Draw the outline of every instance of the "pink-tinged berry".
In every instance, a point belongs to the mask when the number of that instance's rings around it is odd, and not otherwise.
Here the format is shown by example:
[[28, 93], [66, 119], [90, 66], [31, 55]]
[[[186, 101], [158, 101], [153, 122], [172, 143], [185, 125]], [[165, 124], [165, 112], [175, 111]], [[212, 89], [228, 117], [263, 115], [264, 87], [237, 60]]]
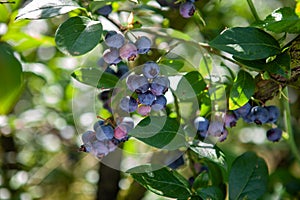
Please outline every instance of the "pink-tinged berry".
[[151, 106], [142, 105], [138, 107], [137, 111], [140, 115], [145, 116], [149, 115], [149, 114], [151, 111]]
[[119, 140], [121, 140], [127, 136], [127, 130], [126, 126], [120, 124], [120, 125], [117, 126], [114, 131], [114, 137]]
[[129, 61], [133, 61], [136, 57], [138, 53], [137, 54], [137, 49], [135, 45], [132, 43], [127, 43], [121, 47], [119, 51], [119, 54], [121, 58]]

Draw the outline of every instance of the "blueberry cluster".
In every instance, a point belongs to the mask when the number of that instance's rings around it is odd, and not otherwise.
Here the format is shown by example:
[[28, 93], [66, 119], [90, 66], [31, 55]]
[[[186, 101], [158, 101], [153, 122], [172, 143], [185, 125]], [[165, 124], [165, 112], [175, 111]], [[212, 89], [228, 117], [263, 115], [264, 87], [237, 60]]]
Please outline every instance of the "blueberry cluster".
[[180, 4], [179, 11], [181, 16], [185, 18], [189, 18], [193, 16], [195, 12], [196, 9], [194, 4], [194, 0], [188, 0]]
[[[222, 116], [222, 120], [211, 121], [211, 122], [207, 119], [203, 117], [197, 117], [194, 121], [194, 125], [198, 132], [201, 137], [206, 137], [209, 135], [219, 137], [219, 141], [224, 141], [228, 134], [227, 128], [230, 128], [235, 126], [239, 118], [242, 118], [245, 122], [250, 123], [254, 123], [258, 125], [269, 123], [275, 123], [278, 118], [280, 113], [278, 108], [272, 105], [270, 106], [251, 106], [249, 102], [243, 106], [237, 109], [227, 113]], [[280, 140], [282, 133], [281, 129], [277, 128], [273, 128], [267, 131], [267, 136], [268, 140], [275, 142]]]
[[138, 54], [146, 54], [150, 49], [152, 44], [151, 40], [148, 37], [144, 36], [139, 37], [134, 43], [125, 39], [125, 37], [120, 33], [115, 32], [117, 31], [108, 31], [105, 37], [105, 43], [109, 48], [104, 51], [103, 56], [104, 61], [109, 64], [117, 64], [123, 60], [130, 61], [134, 61]]
[[131, 117], [125, 117], [120, 120], [120, 121], [115, 128], [110, 124], [103, 120], [100, 120], [95, 123], [93, 128], [94, 132], [89, 130], [83, 133], [82, 136], [83, 145], [81, 146], [81, 150], [83, 151], [92, 153], [95, 156], [100, 159], [107, 155], [108, 153], [113, 151], [117, 148], [118, 144], [119, 144], [128, 140], [128, 132], [134, 127], [134, 123]]
[[126, 83], [129, 90], [133, 92], [133, 95], [123, 97], [120, 102], [120, 108], [124, 111], [130, 113], [136, 111], [143, 116], [145, 116], [149, 114], [151, 110], [157, 111], [161, 110], [166, 107], [167, 100], [164, 95], [168, 89], [170, 85], [169, 79], [163, 76], [159, 76], [160, 70], [159, 65], [152, 61], [149, 61], [144, 64], [143, 68], [143, 72], [141, 75], [133, 74], [127, 77]]

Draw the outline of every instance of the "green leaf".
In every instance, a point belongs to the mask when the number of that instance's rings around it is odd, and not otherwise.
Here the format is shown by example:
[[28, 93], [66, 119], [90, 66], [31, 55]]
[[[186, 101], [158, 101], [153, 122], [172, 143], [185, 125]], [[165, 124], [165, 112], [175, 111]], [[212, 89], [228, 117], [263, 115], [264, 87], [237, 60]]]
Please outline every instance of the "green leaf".
[[76, 70], [70, 75], [78, 81], [85, 84], [95, 87], [100, 88], [112, 88], [116, 85], [119, 80], [116, 76], [100, 70], [96, 68], [80, 68]]
[[[180, 70], [184, 67], [184, 62], [180, 59], [169, 59], [163, 58], [159, 63], [159, 64], [164, 66], [164, 65], [167, 67], [161, 67], [161, 74], [165, 75], [169, 75], [169, 76], [173, 75], [177, 75]], [[171, 68], [172, 70], [168, 69]]]
[[195, 98], [206, 88], [206, 84], [203, 78], [199, 72], [197, 71], [193, 71], [184, 75], [180, 81], [179, 81], [175, 94], [178, 98], [183, 100], [186, 99]]
[[33, 0], [20, 10], [16, 18], [16, 20], [23, 19], [30, 19], [32, 20], [37, 19], [41, 19], [50, 18], [55, 16], [64, 14], [81, 7], [74, 1], [70, 0]]
[[197, 194], [203, 199], [217, 200], [221, 200], [225, 199], [225, 197], [221, 189], [215, 186], [212, 186], [203, 188], [197, 190], [196, 193]]
[[229, 176], [229, 200], [248, 199], [257, 199], [263, 195], [266, 191], [268, 176], [268, 169], [266, 164], [264, 160], [256, 155], [255, 153], [251, 152], [247, 152], [240, 156], [233, 162]]
[[203, 159], [208, 160], [215, 163], [216, 164], [226, 170], [227, 168], [227, 164], [225, 160], [225, 156], [223, 152], [216, 146], [215, 146], [212, 144], [206, 143], [199, 141], [192, 141], [194, 142], [190, 144], [190, 150], [195, 153], [198, 159]]
[[4, 115], [9, 113], [19, 98], [19, 96], [22, 90], [23, 80], [23, 78], [22, 67], [20, 63], [15, 57], [11, 48], [8, 44], [4, 43], [0, 43], [0, 86], [1, 84], [0, 91], [0, 115]]
[[129, 136], [130, 135], [147, 144], [154, 147], [159, 148], [167, 149], [171, 150], [172, 149], [176, 149], [186, 146], [186, 144], [183, 132], [179, 124], [176, 119], [167, 117], [163, 117], [151, 116], [152, 117], [147, 117], [142, 120], [136, 127], [129, 132]]
[[294, 9], [290, 7], [283, 7], [285, 8], [280, 8], [273, 11], [270, 15], [266, 17], [267, 18], [258, 24], [254, 24], [276, 33], [281, 33], [285, 32], [290, 33], [299, 33], [300, 31], [300, 20], [298, 16], [295, 13]]
[[59, 50], [66, 54], [69, 54], [75, 56], [82, 55], [90, 51], [99, 43], [101, 39], [102, 29], [102, 24], [98, 21], [94, 21], [86, 17], [74, 17], [70, 18], [58, 27], [55, 37], [55, 41]]
[[255, 89], [255, 85], [253, 77], [247, 72], [242, 70], [237, 74], [237, 75], [236, 79], [235, 79], [232, 87], [230, 91], [229, 102], [229, 109], [232, 110], [238, 109], [240, 107], [247, 103], [254, 93]]
[[269, 62], [268, 63], [265, 59], [259, 60], [255, 60], [251, 61], [247, 60], [243, 60], [238, 58], [234, 58], [234, 59], [243, 64], [248, 66], [250, 70], [255, 70], [260, 72], [262, 71], [266, 71], [272, 74], [277, 74], [282, 76], [286, 78], [289, 78], [290, 76], [290, 57], [288, 53], [286, 52], [283, 53], [278, 55], [277, 55], [275, 59]]
[[153, 166], [149, 165], [143, 165], [131, 169], [126, 173], [130, 173], [133, 178], [143, 186], [147, 189], [156, 194], [167, 197], [179, 199], [187, 199], [191, 195], [191, 191], [189, 189], [189, 184], [186, 179], [175, 171], [173, 171], [165, 167], [155, 171], [153, 170]]
[[213, 40], [209, 44], [210, 46], [219, 50], [227, 52], [241, 59], [248, 60], [253, 60], [262, 59], [281, 53], [280, 46], [276, 39], [269, 34], [257, 28], [251, 27], [237, 27], [228, 29], [223, 32]]

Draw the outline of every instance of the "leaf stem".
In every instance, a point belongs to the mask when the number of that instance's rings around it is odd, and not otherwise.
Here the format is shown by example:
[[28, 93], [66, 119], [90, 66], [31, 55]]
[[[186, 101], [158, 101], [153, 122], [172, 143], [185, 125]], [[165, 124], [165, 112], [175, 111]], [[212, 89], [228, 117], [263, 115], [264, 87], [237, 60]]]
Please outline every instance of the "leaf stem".
[[256, 21], [261, 21], [256, 10], [252, 1], [253, 0], [247, 0], [248, 5], [250, 8], [251, 12], [254, 17]]
[[[284, 117], [286, 129], [287, 134], [288, 132], [288, 137], [287, 141], [290, 146], [291, 150], [297, 161], [300, 165], [300, 154], [298, 150], [297, 146], [294, 139], [294, 136], [292, 128], [291, 119], [291, 114], [289, 102], [287, 99], [284, 99], [283, 103], [284, 109]], [[288, 96], [288, 87], [285, 87], [283, 90], [284, 95], [287, 96]]]
[[175, 109], [176, 113], [177, 114], [176, 119], [178, 122], [179, 124], [181, 120], [181, 116], [180, 111], [178, 98], [176, 96], [172, 90], [171, 94], [172, 93], [174, 100]]

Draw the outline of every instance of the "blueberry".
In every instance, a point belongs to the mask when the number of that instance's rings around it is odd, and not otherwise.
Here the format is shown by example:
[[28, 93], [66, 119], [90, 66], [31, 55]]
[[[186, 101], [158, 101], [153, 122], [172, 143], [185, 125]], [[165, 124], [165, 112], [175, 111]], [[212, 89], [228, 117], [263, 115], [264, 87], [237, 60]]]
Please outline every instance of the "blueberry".
[[138, 99], [139, 103], [142, 103], [140, 104], [151, 106], [155, 99], [155, 97], [152, 93], [151, 91], [147, 91], [147, 92], [139, 94], [138, 95]]
[[154, 111], [158, 111], [163, 109], [164, 108], [165, 108], [167, 101], [166, 97], [163, 95], [159, 95], [161, 96], [156, 96], [156, 100], [153, 102], [152, 106], [151, 106]]
[[95, 141], [95, 132], [91, 131], [87, 131], [83, 133], [82, 136], [82, 140], [84, 144], [88, 144], [92, 142], [94, 139]]
[[269, 118], [269, 113], [267, 109], [263, 107], [257, 106], [256, 106], [252, 108], [249, 114], [249, 119], [253, 122], [259, 125], [263, 124], [267, 122], [268, 122]]
[[98, 158], [101, 159], [109, 153], [110, 151], [107, 145], [107, 142], [103, 141], [96, 141], [94, 142], [93, 142], [92, 146], [91, 153]]
[[93, 128], [96, 132], [98, 128], [104, 125], [104, 120], [98, 120], [98, 121], [94, 123], [94, 124]]
[[224, 119], [224, 123], [225, 127], [232, 127], [236, 126], [237, 120], [236, 116], [232, 113], [226, 113]]
[[110, 5], [106, 5], [100, 8], [96, 11], [97, 13], [104, 16], [108, 16], [112, 11], [112, 6]]
[[134, 91], [138, 93], [144, 93], [148, 90], [150, 85], [147, 79], [143, 76], [135, 75], [136, 74], [128, 76], [128, 77], [126, 81], [127, 86], [129, 90]]
[[233, 110], [234, 115], [235, 113], [236, 118], [240, 118], [241, 117], [245, 118], [249, 113], [252, 107], [251, 106], [249, 103], [246, 103], [246, 104], [239, 108], [235, 110]]
[[225, 141], [228, 135], [228, 130], [226, 129], [224, 129], [220, 137], [219, 138], [220, 143], [221, 142]]
[[114, 128], [113, 130], [112, 126], [108, 125], [101, 125], [103, 126], [99, 126], [96, 130], [96, 136], [97, 140], [101, 141], [105, 140], [109, 140], [113, 138], [114, 134]]
[[134, 122], [132, 118], [130, 117], [126, 117], [122, 118], [121, 122], [117, 124], [121, 124], [125, 126], [128, 133], [131, 129], [135, 128], [134, 127]]
[[156, 63], [152, 61], [149, 61], [145, 63], [143, 69], [143, 75], [147, 78], [152, 79], [158, 76], [159, 72], [160, 72], [160, 68], [159, 67]]
[[138, 55], [139, 54], [146, 54], [150, 49], [152, 44], [151, 40], [147, 37], [146, 36], [142, 36], [140, 37], [136, 40], [135, 45], [137, 48]]
[[149, 114], [151, 111], [151, 106], [145, 105], [140, 105], [137, 110], [137, 111], [140, 115], [145, 116], [149, 115]]
[[269, 114], [268, 124], [269, 123], [275, 123], [277, 120], [280, 114], [280, 112], [278, 108], [279, 107], [273, 106], [266, 106], [265, 108], [268, 110]]
[[118, 49], [114, 48], [110, 48], [110, 49], [105, 50], [103, 54], [103, 58], [106, 63], [111, 64], [116, 64], [120, 62], [121, 60], [121, 58], [120, 58]]
[[181, 166], [184, 165], [184, 159], [182, 155], [181, 156], [168, 165], [168, 167], [170, 167], [172, 169], [176, 169]]
[[198, 132], [199, 131], [201, 133], [206, 134], [207, 131], [209, 126], [209, 120], [205, 119], [207, 118], [201, 117], [200, 116], [198, 117], [194, 120], [194, 125]]
[[119, 66], [118, 64], [118, 69], [116, 75], [116, 76], [120, 78], [128, 72], [129, 70], [128, 66], [124, 64], [120, 64]]
[[106, 102], [111, 96], [111, 91], [110, 90], [106, 90], [101, 92], [100, 92], [98, 96], [98, 99], [103, 102]]
[[107, 46], [112, 48], [116, 48], [118, 49], [124, 45], [125, 39], [123, 35], [118, 33], [115, 31], [108, 31], [105, 37], [105, 42]]
[[170, 86], [170, 83], [168, 78], [164, 77], [158, 77], [154, 78], [150, 86], [150, 89], [154, 95], [158, 96], [163, 94], [167, 91]]
[[126, 126], [125, 126], [121, 124], [117, 126], [114, 131], [114, 138], [119, 139], [117, 140], [122, 140], [124, 138], [128, 135], [127, 132], [128, 134]]
[[137, 101], [135, 101], [137, 100], [131, 97], [127, 96], [125, 97], [123, 97], [120, 102], [120, 105], [119, 105], [122, 110], [129, 113], [133, 112], [137, 109], [138, 105]]
[[184, 2], [186, 3], [181, 3], [180, 7], [179, 8], [180, 13], [182, 17], [187, 18], [189, 18], [194, 15], [195, 10], [195, 6], [194, 3], [193, 3], [189, 1]]
[[105, 70], [104, 72], [115, 75], [116, 74], [114, 70], [115, 69], [112, 69], [109, 65]]
[[267, 135], [267, 139], [270, 141], [277, 142], [281, 139], [282, 134], [282, 130], [278, 128], [271, 128], [273, 129], [269, 129], [266, 134]]
[[219, 121], [211, 121], [208, 128], [208, 134], [214, 136], [219, 137], [223, 134], [224, 130], [224, 123]]
[[137, 50], [136, 46], [132, 43], [127, 43], [121, 47], [119, 51], [119, 53], [121, 58], [129, 61], [133, 61], [136, 58], [137, 54]]

